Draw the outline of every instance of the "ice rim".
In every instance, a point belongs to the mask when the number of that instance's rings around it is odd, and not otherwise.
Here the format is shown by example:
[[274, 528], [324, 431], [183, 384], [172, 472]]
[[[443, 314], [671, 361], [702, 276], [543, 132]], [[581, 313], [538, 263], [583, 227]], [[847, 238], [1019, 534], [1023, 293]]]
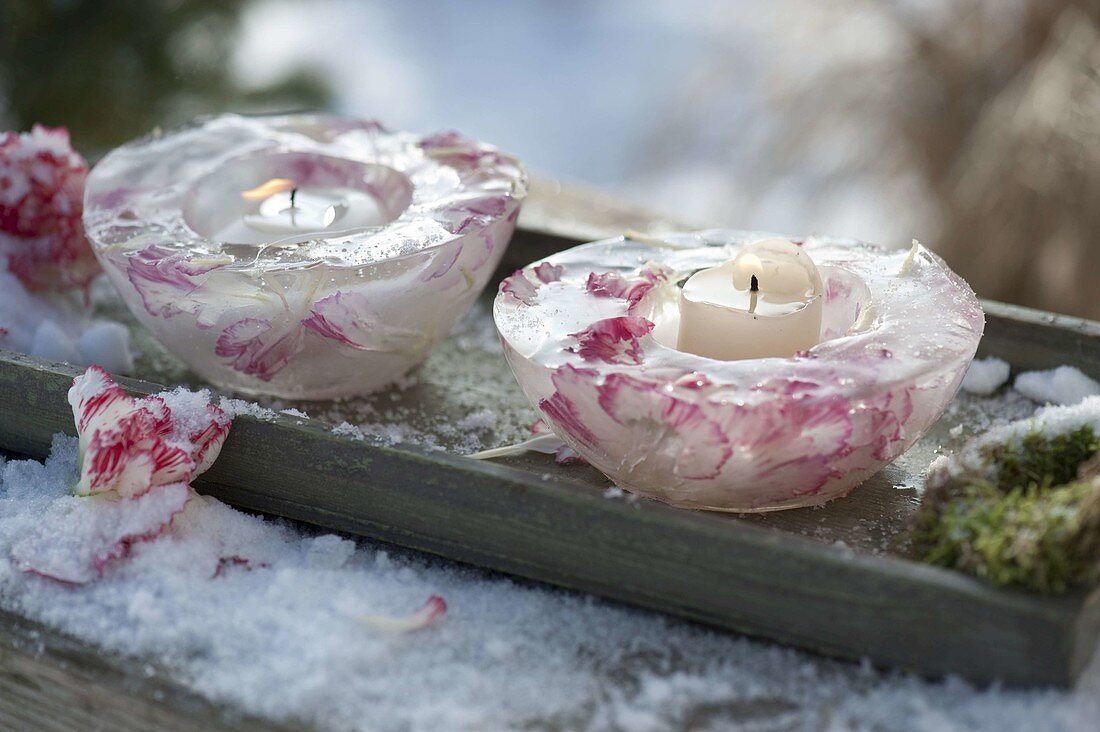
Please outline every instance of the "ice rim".
[[[526, 189], [526, 175], [516, 159], [452, 131], [430, 136], [388, 131], [376, 122], [319, 115], [252, 117], [222, 115], [137, 140], [109, 152], [90, 172], [85, 193], [84, 223], [92, 246], [105, 272], [139, 322], [206, 381], [238, 393], [302, 399], [337, 399], [367, 394], [391, 383], [419, 364], [480, 295], [508, 246]], [[400, 185], [404, 192], [378, 191], [377, 199], [404, 206], [389, 223], [323, 238], [283, 240], [264, 244], [236, 244], [208, 239], [191, 228], [185, 218], [186, 199], [197, 184], [226, 163], [271, 155], [299, 155], [323, 167], [325, 160], [348, 160], [397, 172], [372, 183]]]
[[637, 238], [623, 237], [582, 245], [525, 267], [502, 282], [493, 309], [506, 357], [525, 395], [561, 439], [622, 488], [682, 507], [733, 512], [758, 512], [817, 505], [838, 498], [908, 449], [933, 423], [954, 396], [978, 347], [985, 316], [973, 291], [934, 254], [917, 243], [908, 251], [830, 237], [787, 237], [811, 252], [824, 280], [823, 342], [793, 357], [722, 362], [675, 350], [678, 284], [694, 271], [730, 260], [744, 243], [782, 235], [765, 232], [713, 230]]
[[[425, 136], [388, 129], [377, 121], [318, 114], [265, 115], [251, 116], [227, 114], [201, 118], [167, 131], [156, 131], [109, 151], [92, 169], [85, 188], [83, 221], [88, 236], [101, 260], [153, 244], [179, 250], [193, 249], [200, 258], [232, 257], [225, 267], [278, 269], [322, 262], [331, 266], [357, 267], [401, 258], [442, 247], [470, 232], [514, 215], [527, 192], [527, 175], [517, 159], [491, 146], [450, 131]], [[194, 230], [184, 219], [185, 198], [193, 185], [228, 162], [260, 154], [304, 153], [387, 167], [401, 174], [412, 187], [412, 199], [392, 222], [308, 240], [313, 256], [281, 256], [279, 250], [303, 251], [298, 240], [261, 246], [218, 242]], [[352, 249], [339, 246], [346, 241], [357, 245]], [[247, 257], [234, 256], [235, 251], [252, 255]]]

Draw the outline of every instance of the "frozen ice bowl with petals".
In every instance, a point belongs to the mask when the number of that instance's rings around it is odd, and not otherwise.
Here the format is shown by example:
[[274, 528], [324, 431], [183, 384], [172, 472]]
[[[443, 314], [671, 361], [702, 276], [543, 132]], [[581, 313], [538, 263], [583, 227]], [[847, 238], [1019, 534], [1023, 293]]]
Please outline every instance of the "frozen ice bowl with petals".
[[475, 301], [505, 252], [526, 190], [526, 176], [518, 161], [492, 147], [451, 132], [428, 136], [388, 131], [376, 122], [317, 115], [254, 117], [224, 115], [134, 141], [110, 152], [88, 175], [83, 222], [98, 259], [136, 318], [202, 378], [235, 392], [307, 399], [343, 398], [378, 390], [415, 367]]
[[851, 240], [817, 237], [794, 240], [815, 263], [823, 287], [820, 342], [790, 356], [718, 360], [676, 349], [681, 286], [693, 273], [727, 263], [749, 244], [775, 235], [715, 230], [642, 241], [622, 238], [582, 245], [526, 267], [502, 282], [493, 313], [509, 364], [527, 397], [558, 436], [620, 487], [682, 507], [737, 512], [759, 512], [820, 504], [841, 496], [908, 449], [932, 425], [957, 391], [984, 330], [984, 314], [971, 288], [932, 253], [916, 243], [911, 250], [893, 250]]

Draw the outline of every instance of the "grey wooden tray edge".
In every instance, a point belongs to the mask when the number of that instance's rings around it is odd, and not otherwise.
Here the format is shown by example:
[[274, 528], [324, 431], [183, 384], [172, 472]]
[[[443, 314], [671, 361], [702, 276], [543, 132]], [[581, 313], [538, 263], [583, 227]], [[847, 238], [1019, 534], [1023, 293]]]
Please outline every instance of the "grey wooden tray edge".
[[[333, 435], [323, 423], [279, 414], [271, 422], [239, 417], [218, 463], [196, 487], [245, 508], [274, 513], [388, 541], [483, 566], [576, 589], [843, 657], [863, 657], [933, 675], [955, 672], [983, 681], [997, 678], [1012, 683], [1070, 684], [1091, 654], [1097, 630], [1095, 595], [1048, 598], [995, 589], [965, 576], [892, 557], [857, 555], [801, 537], [646, 502], [609, 501], [590, 488], [559, 480], [530, 482], [506, 467], [408, 447], [375, 447]], [[0, 354], [0, 446], [41, 457], [55, 431], [73, 432], [64, 393], [77, 369], [7, 352]], [[123, 378], [122, 383], [139, 394], [159, 390], [161, 386]], [[299, 486], [311, 483], [313, 493], [304, 501]], [[996, 306], [1004, 318], [1014, 318], [1011, 306]]]
[[136, 664], [113, 654], [105, 654], [97, 649], [10, 612], [0, 611], [0, 728], [7, 730], [110, 730], [114, 732], [231, 732], [288, 732], [302, 727], [255, 718], [223, 705], [216, 704], [183, 689], [145, 659]]

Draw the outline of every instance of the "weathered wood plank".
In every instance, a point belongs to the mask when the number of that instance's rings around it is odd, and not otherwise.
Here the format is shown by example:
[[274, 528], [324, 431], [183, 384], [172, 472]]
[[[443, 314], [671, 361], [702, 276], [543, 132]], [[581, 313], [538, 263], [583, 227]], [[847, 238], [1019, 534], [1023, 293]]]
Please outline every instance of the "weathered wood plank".
[[242, 732], [276, 731], [290, 728], [249, 717], [216, 706], [160, 679], [158, 670], [147, 663], [129, 663], [124, 659], [104, 656], [95, 649], [12, 614], [0, 611], [0, 729], [13, 731], [86, 732], [90, 730], [117, 732], [219, 732], [231, 730]]
[[[387, 541], [463, 561], [604, 596], [843, 657], [866, 656], [879, 663], [909, 668], [928, 674], [959, 673], [980, 680], [1000, 679], [1017, 683], [1068, 684], [1093, 648], [1095, 602], [1086, 604], [1084, 596], [1050, 598], [995, 589], [965, 576], [895, 558], [857, 554], [780, 531], [647, 502], [608, 501], [588, 484], [561, 478], [538, 480], [511, 468], [435, 452], [369, 446], [333, 435], [326, 424], [281, 416], [270, 422], [239, 417], [218, 461], [197, 487], [230, 503]], [[42, 456], [54, 431], [73, 429], [64, 395], [75, 369], [6, 353], [0, 360], [0, 446]], [[131, 380], [126, 384], [142, 394], [160, 387]]]

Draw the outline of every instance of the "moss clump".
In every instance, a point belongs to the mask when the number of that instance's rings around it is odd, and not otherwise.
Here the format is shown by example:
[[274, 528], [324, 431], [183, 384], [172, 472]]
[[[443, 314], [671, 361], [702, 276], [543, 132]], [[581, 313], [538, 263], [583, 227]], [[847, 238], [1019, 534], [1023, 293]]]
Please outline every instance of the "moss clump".
[[1048, 437], [1035, 433], [1025, 436], [1018, 446], [997, 445], [986, 448], [983, 453], [988, 462], [997, 467], [997, 486], [1006, 491], [1031, 486], [1046, 487], [1062, 485], [1077, 479], [1079, 467], [1097, 453], [1099, 447], [1096, 436], [1091, 426], [1086, 425], [1074, 431]]
[[1029, 435], [1017, 445], [999, 445], [985, 449], [984, 458], [995, 468], [996, 482], [964, 477], [928, 491], [910, 536], [916, 556], [923, 561], [972, 574], [997, 585], [1017, 586], [1054, 594], [1096, 579], [1100, 562], [1100, 484], [1094, 459], [1100, 447], [1092, 427], [1086, 426], [1058, 436]]

